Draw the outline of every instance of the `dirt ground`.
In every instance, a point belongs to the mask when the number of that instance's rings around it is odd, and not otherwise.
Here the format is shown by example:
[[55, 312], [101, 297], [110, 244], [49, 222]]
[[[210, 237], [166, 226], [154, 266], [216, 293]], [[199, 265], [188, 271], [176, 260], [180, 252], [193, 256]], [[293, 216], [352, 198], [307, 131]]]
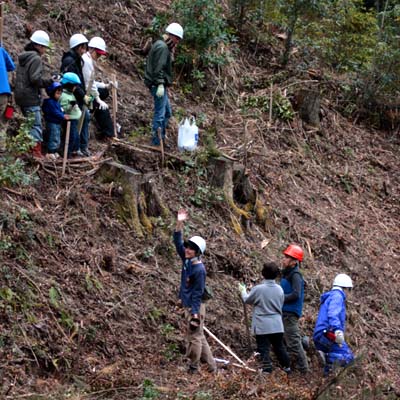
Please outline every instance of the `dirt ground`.
[[[310, 128], [296, 116], [292, 122], [269, 121], [268, 113], [243, 112], [239, 98], [256, 90], [273, 70], [257, 67], [257, 59], [242, 49], [242, 59], [227, 67], [229, 94], [223, 96], [217, 87], [205, 89], [198, 97], [183, 94], [179, 81], [170, 92], [174, 110], [196, 113], [200, 128], [200, 149], [194, 155], [176, 152], [176, 120], [170, 125], [165, 168], [158, 152], [148, 149], [152, 103], [141, 77], [144, 58], [139, 51], [149, 36], [144, 32], [158, 10], [168, 8], [169, 2], [134, 1], [116, 2], [100, 1], [79, 5], [69, 1], [8, 1], [3, 43], [15, 60], [33, 29], [45, 29], [55, 44], [47, 60], [49, 71], [57, 70], [70, 35], [76, 32], [102, 36], [108, 44], [109, 56], [100, 66], [100, 73], [106, 81], [115, 71], [119, 79], [118, 116], [124, 135], [120, 143], [110, 145], [91, 139], [91, 148], [99, 154], [88, 162], [71, 163], [64, 178], [59, 164], [28, 165], [40, 179], [28, 188], [1, 188], [0, 232], [1, 258], [0, 291], [0, 399], [239, 399], [250, 398], [277, 399], [394, 399], [400, 396], [400, 348], [398, 338], [400, 313], [399, 272], [399, 133], [377, 131], [345, 119], [336, 109], [333, 92], [321, 101], [322, 121], [319, 129]], [[295, 374], [289, 377], [277, 369], [268, 377], [232, 366], [221, 368], [216, 376], [203, 371], [198, 376], [187, 375], [184, 354], [182, 313], [176, 300], [181, 266], [171, 239], [177, 209], [188, 208], [190, 217], [185, 235], [199, 234], [207, 239], [207, 252], [204, 259], [214, 297], [208, 304], [207, 327], [252, 367], [257, 369], [254, 340], [247, 341], [243, 308], [237, 292], [238, 281], [252, 285], [260, 280], [260, 267], [265, 260], [279, 261], [283, 247], [297, 241], [306, 251], [303, 273], [307, 283], [304, 315], [301, 320], [302, 333], [311, 337], [321, 293], [329, 288], [334, 276], [341, 271], [352, 276], [355, 287], [348, 304], [347, 340], [357, 356], [357, 362], [334, 378], [324, 378], [313, 346], [307, 351], [312, 372], [306, 377]], [[213, 139], [218, 150], [236, 163], [258, 206], [246, 209], [243, 186], [234, 185], [235, 209], [211, 185], [215, 174], [210, 167], [210, 143]], [[134, 219], [125, 187], [116, 176], [110, 178], [106, 169], [111, 158], [139, 172], [146, 182], [141, 193], [140, 216]], [[209, 339], [215, 356], [234, 361], [217, 343]], [[301, 77], [290, 76], [275, 86], [277, 90], [293, 83], [301, 85]], [[251, 89], [241, 86], [242, 75], [254, 82]]]

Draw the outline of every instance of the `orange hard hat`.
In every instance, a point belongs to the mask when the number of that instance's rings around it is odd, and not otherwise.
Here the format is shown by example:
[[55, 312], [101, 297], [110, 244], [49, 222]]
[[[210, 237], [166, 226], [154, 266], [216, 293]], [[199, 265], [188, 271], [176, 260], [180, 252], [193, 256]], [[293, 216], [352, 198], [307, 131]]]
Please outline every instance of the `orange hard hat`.
[[302, 260], [303, 262], [304, 253], [301, 247], [295, 244], [290, 244], [283, 252], [283, 254], [291, 257], [301, 262]]

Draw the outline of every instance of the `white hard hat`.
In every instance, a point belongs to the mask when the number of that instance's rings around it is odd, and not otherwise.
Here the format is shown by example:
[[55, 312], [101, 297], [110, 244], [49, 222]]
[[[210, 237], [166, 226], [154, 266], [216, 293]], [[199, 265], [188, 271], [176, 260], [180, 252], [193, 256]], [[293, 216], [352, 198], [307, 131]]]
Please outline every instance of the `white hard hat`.
[[181, 39], [183, 39], [183, 29], [181, 25], [177, 23], [171, 23], [171, 24], [167, 26], [166, 31], [168, 33], [178, 37]]
[[103, 54], [104, 55], [107, 53], [106, 48], [106, 44], [104, 40], [100, 37], [94, 37], [89, 41], [88, 46], [91, 48], [95, 48], [99, 54]]
[[70, 44], [70, 48], [72, 49], [82, 44], [87, 43], [88, 43], [88, 39], [82, 34], [78, 33], [71, 36], [69, 43]]
[[336, 286], [344, 288], [352, 288], [353, 286], [352, 279], [346, 274], [339, 274], [334, 278], [333, 285], [334, 286]]
[[194, 236], [190, 238], [189, 241], [190, 242], [194, 243], [199, 249], [201, 254], [202, 254], [205, 252], [206, 248], [206, 243], [204, 239], [202, 237], [198, 236]]
[[47, 47], [49, 47], [50, 43], [50, 39], [48, 34], [44, 31], [40, 30], [38, 30], [34, 32], [30, 38], [31, 42]]

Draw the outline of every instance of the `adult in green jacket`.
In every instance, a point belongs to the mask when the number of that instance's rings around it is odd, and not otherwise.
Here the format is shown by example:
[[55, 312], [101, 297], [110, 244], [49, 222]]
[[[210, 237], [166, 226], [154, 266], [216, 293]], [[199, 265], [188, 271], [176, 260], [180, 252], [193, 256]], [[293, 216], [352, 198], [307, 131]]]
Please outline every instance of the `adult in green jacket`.
[[30, 134], [36, 143], [33, 149], [33, 157], [42, 158], [41, 149], [41, 145], [43, 140], [42, 133], [41, 110], [40, 106], [41, 100], [40, 89], [50, 86], [54, 79], [43, 79], [43, 64], [41, 58], [45, 53], [50, 44], [49, 35], [45, 32], [40, 30], [34, 32], [30, 38], [30, 42], [25, 47], [23, 53], [19, 55], [16, 76], [16, 81], [14, 95], [16, 103], [20, 106], [24, 116], [33, 115], [34, 119], [33, 127], [31, 127]]
[[145, 84], [149, 89], [154, 99], [154, 112], [152, 126], [152, 145], [156, 146], [160, 146], [160, 135], [164, 142], [165, 136], [165, 130], [172, 113], [167, 91], [167, 87], [172, 85], [172, 54], [177, 45], [183, 38], [183, 27], [177, 23], [172, 23], [167, 27], [162, 39], [156, 41], [153, 45], [146, 61], [146, 66], [144, 80]]

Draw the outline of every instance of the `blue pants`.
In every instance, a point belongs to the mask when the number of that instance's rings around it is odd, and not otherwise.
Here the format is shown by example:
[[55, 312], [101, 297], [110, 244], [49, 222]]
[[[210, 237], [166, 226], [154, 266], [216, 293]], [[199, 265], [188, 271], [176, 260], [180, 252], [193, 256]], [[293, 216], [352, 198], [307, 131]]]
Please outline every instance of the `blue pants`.
[[154, 100], [154, 112], [152, 126], [152, 144], [157, 146], [161, 144], [158, 135], [158, 129], [161, 128], [161, 136], [164, 141], [165, 135], [165, 130], [168, 124], [169, 119], [172, 115], [172, 112], [166, 88], [165, 89], [164, 96], [160, 98], [156, 96], [157, 86], [151, 86], [150, 90]]
[[61, 142], [61, 125], [56, 123], [46, 122], [46, 135], [47, 149], [48, 153], [56, 153], [60, 146]]
[[21, 107], [23, 115], [26, 117], [33, 114], [34, 118], [33, 126], [31, 128], [29, 133], [35, 141], [36, 142], [42, 142], [43, 140], [42, 131], [41, 110], [40, 106], [39, 105], [37, 106], [27, 106]]
[[322, 351], [326, 356], [326, 362], [325, 373], [332, 369], [333, 365], [346, 366], [351, 363], [354, 359], [354, 355], [346, 342], [344, 342], [341, 346], [325, 337], [325, 336], [322, 332], [321, 334], [313, 337], [316, 349]]
[[[76, 152], [81, 149], [80, 148], [80, 137], [78, 132], [78, 128], [79, 120], [71, 120], [70, 131], [70, 136], [68, 150], [68, 156], [69, 158], [72, 154], [72, 153]], [[82, 130], [83, 132], [83, 127]]]
[[[90, 115], [89, 110], [86, 110], [84, 119], [81, 132], [80, 135], [79, 149], [78, 150], [84, 151], [88, 150], [89, 136], [89, 129]], [[71, 130], [72, 128], [72, 123], [71, 125]]]

